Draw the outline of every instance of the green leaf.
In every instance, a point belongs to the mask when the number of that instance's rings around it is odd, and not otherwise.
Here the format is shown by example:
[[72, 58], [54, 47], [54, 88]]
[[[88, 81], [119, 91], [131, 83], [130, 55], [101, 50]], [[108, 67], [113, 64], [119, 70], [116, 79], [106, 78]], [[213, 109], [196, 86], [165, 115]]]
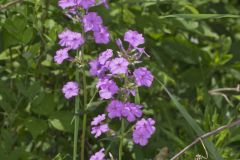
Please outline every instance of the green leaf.
[[41, 93], [34, 101], [31, 106], [31, 110], [36, 113], [42, 115], [49, 115], [53, 112], [55, 107], [56, 107], [56, 105], [54, 101], [54, 95], [51, 94]]
[[[162, 82], [155, 77], [155, 78], [160, 85], [162, 86], [165, 91], [169, 96], [174, 104], [182, 115], [186, 120], [188, 123], [194, 130], [197, 135], [200, 136], [204, 134], [204, 132], [201, 128], [190, 115], [182, 104], [180, 104], [176, 97], [172, 94], [169, 91]], [[205, 143], [206, 147], [214, 158], [214, 159], [223, 160], [220, 155], [217, 151], [217, 149], [215, 148], [213, 143], [207, 140], [204, 140], [204, 145]]]
[[225, 14], [172, 14], [174, 15], [161, 16], [159, 17], [160, 19], [165, 18], [180, 18], [192, 20], [197, 20], [212, 19], [227, 18], [240, 18], [240, 16], [239, 15]]
[[71, 126], [71, 121], [74, 115], [70, 112], [66, 111], [55, 111], [57, 112], [53, 112], [50, 117], [49, 120], [50, 123], [53, 127], [54, 128], [60, 131], [71, 132], [73, 132], [74, 127], [73, 126], [72, 124]]
[[43, 120], [34, 118], [30, 118], [26, 120], [24, 124], [25, 124], [27, 130], [32, 134], [33, 138], [35, 138], [41, 134], [45, 132], [48, 127], [47, 122]]
[[27, 28], [27, 30], [26, 28], [22, 34], [24, 35], [22, 35], [22, 39], [21, 40], [23, 44], [27, 44], [28, 43], [32, 40], [33, 36], [33, 29], [31, 28]]

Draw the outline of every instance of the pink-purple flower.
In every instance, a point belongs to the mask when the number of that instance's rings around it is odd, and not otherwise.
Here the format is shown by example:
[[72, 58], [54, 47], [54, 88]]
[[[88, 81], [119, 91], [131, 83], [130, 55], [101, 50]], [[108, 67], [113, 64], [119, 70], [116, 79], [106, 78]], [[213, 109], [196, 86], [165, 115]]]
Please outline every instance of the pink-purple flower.
[[135, 48], [140, 45], [144, 43], [144, 39], [141, 33], [140, 35], [137, 31], [130, 30], [126, 32], [124, 36], [124, 40], [134, 47]]
[[63, 9], [64, 9], [75, 6], [76, 5], [75, 0], [59, 0], [58, 3], [59, 6]]
[[90, 12], [86, 14], [83, 18], [84, 31], [87, 32], [92, 30], [93, 31], [98, 31], [100, 28], [102, 24], [102, 18], [95, 12]]
[[109, 131], [109, 129], [108, 124], [104, 124], [102, 123], [105, 119], [105, 114], [101, 114], [103, 115], [97, 115], [99, 116], [95, 117], [91, 123], [92, 128], [91, 130], [91, 134], [94, 134], [96, 139], [98, 137], [103, 133], [105, 133]]
[[134, 143], [138, 144], [142, 146], [145, 146], [148, 142], [149, 139], [155, 131], [156, 130], [154, 126], [155, 122], [152, 118], [145, 119], [143, 118], [137, 122], [134, 129], [133, 134], [133, 139]]
[[107, 49], [107, 50], [101, 53], [98, 59], [98, 60], [101, 65], [105, 65], [105, 64], [109, 59], [110, 58], [113, 56], [113, 50], [111, 49]]
[[112, 100], [108, 105], [107, 108], [108, 116], [110, 119], [117, 118], [121, 118], [122, 116], [122, 112], [124, 107], [124, 103], [120, 101], [116, 100]]
[[64, 60], [69, 58], [68, 51], [70, 49], [66, 48], [64, 49], [60, 49], [57, 51], [55, 57], [54, 55], [54, 60], [57, 64], [61, 64]]
[[59, 42], [60, 46], [69, 48], [70, 49], [74, 49], [74, 50], [79, 48], [84, 42], [84, 40], [81, 34], [81, 33], [70, 31], [72, 30], [67, 29], [66, 28], [63, 32], [58, 35], [58, 36], [60, 40]]
[[135, 69], [133, 73], [135, 79], [135, 83], [139, 86], [143, 86], [150, 87], [152, 83], [153, 79], [153, 76], [150, 71], [148, 71], [146, 67], [142, 67]]
[[112, 60], [109, 65], [110, 70], [112, 74], [126, 74], [128, 70], [128, 66], [129, 62], [124, 58], [116, 58]]
[[104, 72], [108, 69], [106, 67], [100, 64], [98, 59], [94, 59], [96, 60], [92, 60], [89, 62], [90, 68], [90, 74], [93, 76], [99, 76], [99, 77], [104, 74]]
[[95, 5], [95, 0], [76, 0], [77, 4], [81, 6], [82, 8], [86, 9], [86, 10]]
[[100, 30], [94, 31], [94, 38], [96, 43], [99, 44], [108, 44], [110, 40], [110, 35], [108, 31], [107, 27], [103, 26], [100, 26], [99, 29]]
[[91, 159], [89, 160], [104, 160], [105, 154], [104, 153], [104, 149], [102, 148], [101, 150], [97, 152], [89, 158]]
[[99, 79], [99, 80], [97, 84], [97, 88], [99, 89], [99, 94], [102, 99], [109, 99], [113, 98], [114, 94], [116, 94], [117, 93], [119, 89], [115, 82], [114, 81], [107, 78], [103, 78]]
[[131, 122], [135, 121], [137, 119], [135, 118], [140, 118], [142, 116], [142, 112], [141, 110], [142, 106], [141, 105], [137, 105], [133, 103], [127, 102], [127, 104], [126, 102], [122, 111], [122, 115], [127, 118], [128, 121]]
[[96, 116], [98, 117], [93, 118], [92, 122], [91, 123], [92, 126], [100, 124], [100, 123], [106, 119], [106, 115], [104, 114], [100, 115]]
[[63, 86], [62, 91], [63, 92], [66, 99], [69, 99], [78, 95], [79, 94], [79, 90], [78, 83], [73, 81], [69, 81], [71, 82], [68, 82]]

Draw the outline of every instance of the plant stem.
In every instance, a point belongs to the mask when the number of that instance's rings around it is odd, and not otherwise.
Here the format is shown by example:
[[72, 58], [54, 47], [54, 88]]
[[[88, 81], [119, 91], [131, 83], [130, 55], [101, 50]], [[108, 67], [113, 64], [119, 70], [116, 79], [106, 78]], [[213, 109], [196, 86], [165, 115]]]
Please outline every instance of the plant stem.
[[[87, 88], [86, 73], [86, 69], [84, 55], [84, 46], [82, 46], [81, 51], [81, 58], [83, 67], [82, 69], [83, 75], [82, 79], [83, 77], [83, 98], [84, 96], [83, 112], [84, 113], [83, 116], [82, 133], [81, 142], [81, 160], [85, 160], [85, 147], [84, 149], [85, 145], [85, 141], [86, 129], [87, 119], [87, 115], [86, 111], [88, 104], [88, 97]], [[85, 38], [85, 34], [84, 29], [82, 24], [82, 34], [83, 38]], [[84, 10], [82, 13], [82, 16], [86, 15], [85, 14]]]
[[[73, 116], [75, 116], [74, 120], [75, 118], [74, 133], [74, 139], [73, 154], [73, 160], [76, 160], [77, 158], [77, 149], [78, 151], [77, 146], [78, 139], [79, 125], [79, 120], [80, 104], [80, 96], [77, 96], [75, 100], [75, 115]], [[77, 83], [78, 82], [79, 84], [80, 79], [79, 72], [79, 68], [77, 68], [75, 74], [75, 78]], [[77, 52], [77, 56], [79, 56], [79, 52]]]
[[124, 120], [122, 117], [121, 124], [121, 134], [120, 138], [119, 151], [119, 160], [122, 160], [123, 144], [124, 134]]
[[84, 100], [84, 104], [83, 111], [84, 109], [83, 122], [82, 130], [81, 147], [81, 160], [84, 160], [84, 152], [85, 138], [86, 128], [87, 118], [87, 114], [85, 110], [86, 110], [88, 104], [87, 103], [87, 98], [88, 100], [87, 94], [87, 90], [86, 75], [85, 70], [83, 70], [83, 84]]

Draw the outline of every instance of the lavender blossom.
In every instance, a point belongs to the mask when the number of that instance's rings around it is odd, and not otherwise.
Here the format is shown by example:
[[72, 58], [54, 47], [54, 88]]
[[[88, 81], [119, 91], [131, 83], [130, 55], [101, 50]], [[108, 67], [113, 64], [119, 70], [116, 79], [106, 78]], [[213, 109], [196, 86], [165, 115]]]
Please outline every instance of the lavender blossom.
[[115, 82], [112, 80], [110, 80], [106, 78], [103, 78], [99, 79], [99, 81], [97, 85], [97, 89], [98, 88], [100, 89], [99, 93], [101, 98], [104, 99], [109, 99], [113, 98], [114, 94], [116, 94], [117, 93], [119, 89]]
[[66, 48], [64, 49], [60, 49], [57, 51], [55, 57], [54, 55], [54, 60], [57, 64], [61, 64], [65, 59], [69, 58], [68, 51], [70, 49]]
[[103, 115], [97, 115], [99, 116], [95, 117], [91, 123], [92, 128], [91, 133], [91, 134], [95, 134], [95, 138], [99, 137], [102, 133], [105, 133], [109, 130], [108, 125], [109, 124], [102, 124], [102, 123], [105, 119], [105, 114], [101, 114]]
[[99, 44], [108, 44], [110, 40], [110, 35], [108, 31], [107, 27], [103, 26], [100, 26], [99, 30], [95, 31], [94, 32], [94, 38], [96, 43]]
[[63, 9], [64, 9], [75, 6], [76, 5], [75, 0], [59, 0], [58, 3], [59, 6]]
[[130, 30], [126, 32], [124, 36], [124, 40], [127, 42], [129, 42], [129, 44], [135, 48], [139, 45], [144, 43], [144, 39], [141, 33], [140, 35], [137, 31]]
[[76, 0], [78, 4], [79, 5], [83, 8], [86, 9], [86, 10], [95, 5], [95, 0]]
[[105, 64], [109, 58], [111, 58], [113, 55], [113, 50], [111, 49], [107, 49], [107, 50], [101, 53], [98, 59], [100, 64], [102, 65], [106, 65]]
[[142, 106], [134, 104], [135, 103], [131, 103], [127, 102], [124, 106], [124, 109], [122, 111], [122, 115], [127, 118], [128, 121], [131, 122], [135, 121], [137, 119], [135, 118], [140, 118], [142, 116], [142, 112], [141, 110]]
[[105, 133], [109, 131], [108, 124], [100, 124], [102, 125], [93, 126], [91, 132], [91, 134], [95, 135], [94, 134], [96, 135], [93, 137], [98, 138], [100, 136], [101, 136], [102, 133]]
[[93, 30], [91, 31], [99, 31], [102, 24], [102, 18], [99, 16], [98, 15], [96, 12], [91, 12], [87, 13], [83, 18], [84, 30], [86, 32]]
[[99, 116], [95, 117], [91, 123], [91, 125], [94, 125], [92, 126], [100, 124], [101, 122], [105, 120], [106, 115], [104, 114], [100, 115], [97, 115]]
[[104, 149], [102, 148], [101, 150], [97, 152], [89, 158], [91, 159], [89, 160], [104, 160], [105, 154], [104, 153]]
[[145, 146], [147, 144], [149, 139], [155, 131], [155, 126], [154, 128], [155, 121], [153, 119], [149, 118], [147, 120], [143, 118], [141, 120], [136, 123], [135, 128], [133, 132], [133, 139], [134, 143], [139, 144], [142, 146]]
[[153, 76], [150, 71], [146, 70], [148, 69], [144, 67], [140, 67], [140, 68], [135, 69], [133, 73], [135, 79], [135, 83], [139, 86], [143, 86], [150, 87], [152, 83], [153, 79]]
[[128, 70], [128, 66], [129, 62], [124, 58], [116, 58], [112, 60], [109, 65], [110, 70], [112, 74], [126, 74]]
[[124, 103], [120, 101], [116, 100], [112, 100], [108, 105], [107, 108], [108, 116], [110, 119], [117, 118], [121, 118], [122, 116], [122, 112], [124, 107]]
[[71, 81], [69, 82], [68, 82], [63, 86], [62, 91], [64, 94], [66, 99], [69, 99], [73, 97], [78, 95], [79, 91], [78, 84], [79, 83]]
[[81, 34], [81, 33], [70, 31], [69, 29], [65, 29], [63, 32], [58, 35], [58, 36], [60, 40], [59, 42], [60, 46], [64, 47], [68, 47], [70, 49], [74, 49], [74, 50], [80, 47], [84, 42], [84, 40]]

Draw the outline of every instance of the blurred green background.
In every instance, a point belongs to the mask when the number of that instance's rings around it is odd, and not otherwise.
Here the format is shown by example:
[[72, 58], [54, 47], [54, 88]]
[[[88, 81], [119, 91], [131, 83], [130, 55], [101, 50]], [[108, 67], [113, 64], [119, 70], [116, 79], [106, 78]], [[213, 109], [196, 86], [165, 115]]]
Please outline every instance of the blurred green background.
[[[240, 94], [236, 92], [227, 93], [232, 105], [227, 102], [222, 96], [211, 96], [208, 91], [215, 88], [236, 87], [240, 81], [240, 17], [240, 0], [110, 0], [110, 9], [106, 10], [103, 6], [90, 9], [97, 12], [104, 18], [104, 24], [109, 27], [111, 34], [111, 42], [108, 46], [91, 43], [87, 46], [86, 53], [88, 59], [94, 58], [102, 51], [107, 48], [116, 48], [115, 39], [122, 38], [124, 33], [129, 29], [136, 30], [144, 34], [146, 51], [151, 55], [150, 59], [145, 57], [144, 62], [157, 78], [162, 81], [174, 97], [170, 98], [162, 86], [155, 80], [153, 85], [150, 89], [140, 88], [141, 103], [145, 106], [144, 113], [149, 117], [156, 118], [156, 132], [146, 147], [140, 147], [134, 144], [126, 138], [124, 142], [124, 160], [147, 160], [151, 159], [160, 160], [169, 159], [203, 133], [213, 130], [238, 118], [240, 107], [239, 103]], [[57, 36], [66, 26], [76, 31], [80, 28], [80, 24], [74, 24], [64, 15], [62, 10], [57, 5], [57, 0], [25, 0], [4, 8], [4, 4], [8, 4], [11, 0], [0, 0], [0, 21], [0, 160], [67, 160], [72, 158], [73, 134], [73, 126], [72, 121], [74, 109], [74, 100], [66, 101], [61, 92], [62, 85], [67, 81], [74, 79], [75, 67], [67, 63], [56, 65], [53, 61], [54, 53], [59, 48]], [[240, 159], [240, 128], [236, 127], [230, 130], [226, 130], [208, 139], [205, 144], [209, 154], [209, 159], [219, 159], [235, 160]], [[97, 140], [90, 134], [89, 127], [87, 131], [86, 150], [87, 156], [99, 150], [99, 145], [106, 148], [110, 146], [109, 150], [116, 158], [118, 141], [107, 137]], [[92, 105], [88, 125], [92, 117], [103, 111], [107, 103], [100, 100], [97, 95]], [[198, 154], [205, 155], [202, 145], [197, 144], [179, 159], [192, 160]], [[94, 94], [96, 80], [88, 76], [88, 88], [90, 96]]]

